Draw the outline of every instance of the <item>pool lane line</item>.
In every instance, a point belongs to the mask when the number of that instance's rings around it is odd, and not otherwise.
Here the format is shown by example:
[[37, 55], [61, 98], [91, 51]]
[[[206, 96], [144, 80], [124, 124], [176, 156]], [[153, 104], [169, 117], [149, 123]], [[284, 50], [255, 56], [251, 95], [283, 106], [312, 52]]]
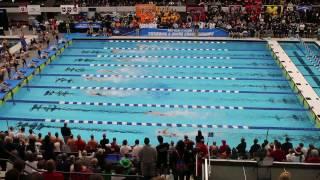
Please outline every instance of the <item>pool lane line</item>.
[[[96, 47], [71, 47], [67, 49], [91, 49], [108, 50], [161, 50], [178, 51], [229, 51], [229, 49], [225, 48], [178, 48], [160, 47], [147, 47], [139, 48], [121, 47], [102, 47], [104, 48]], [[250, 51], [252, 51], [251, 49]], [[262, 51], [261, 49], [260, 51]], [[264, 49], [263, 51], [265, 51]]]
[[301, 108], [286, 108], [264, 107], [255, 107], [233, 106], [224, 106], [202, 105], [196, 105], [174, 104], [152, 104], [130, 103], [122, 103], [100, 102], [92, 102], [70, 101], [46, 101], [26, 100], [22, 100], [17, 99], [13, 100], [10, 100], [6, 102], [19, 103], [24, 103], [31, 104], [29, 103], [35, 104], [33, 103], [42, 104], [50, 104], [71, 105], [79, 105], [98, 106], [102, 106], [123, 107], [141, 107], [162, 108], [173, 108], [194, 109], [202, 109], [221, 110], [259, 110], [286, 111], [308, 111], [307, 109]]
[[217, 93], [238, 94], [290, 94], [294, 95], [297, 93], [291, 92], [279, 92], [273, 91], [269, 92], [263, 91], [248, 91], [228, 90], [222, 90], [194, 89], [184, 89], [164, 88], [145, 88], [117, 87], [96, 87], [76, 86], [33, 86], [28, 85], [28, 86], [24, 88], [28, 88], [33, 89], [31, 88], [40, 89], [68, 89], [89, 90], [109, 90], [130, 91], [141, 91], [162, 92], [181, 92], [202, 93]]
[[235, 59], [240, 60], [238, 59], [245, 60], [250, 60], [254, 59], [260, 61], [270, 61], [272, 60], [271, 56], [266, 58], [248, 57], [240, 57], [232, 58], [229, 56], [180, 56], [172, 55], [174, 56], [168, 55], [169, 56], [159, 55], [160, 56], [156, 55], [110, 55], [92, 54], [63, 54], [62, 57], [64, 56], [77, 57], [87, 57], [106, 58], [161, 58], [180, 59], [222, 59]]
[[226, 125], [204, 124], [197, 124], [175, 123], [168, 123], [146, 122], [137, 122], [115, 121], [110, 121], [88, 120], [81, 120], [63, 119], [41, 118], [9, 117], [0, 117], [0, 121], [19, 121], [32, 122], [55, 123], [62, 123], [77, 124], [81, 124], [88, 125], [86, 124], [101, 125], [109, 125], [132, 126], [137, 126], [160, 127], [168, 127], [191, 128], [200, 128], [231, 129], [235, 129], [258, 130], [276, 130], [297, 131], [320, 131], [320, 128], [308, 128], [290, 127], [286, 127], [264, 126], [257, 126], [235, 125]]
[[179, 48], [161, 47], [144, 47], [140, 48], [130, 47], [102, 47], [104, 48], [98, 47], [71, 47], [67, 49], [71, 49], [79, 50], [84, 49], [89, 49], [108, 50], [142, 50], [140, 51], [147, 50], [158, 50], [177, 51], [226, 51], [224, 52], [229, 51], [231, 52], [238, 51], [244, 52], [245, 51], [251, 52], [254, 51], [254, 52], [259, 51], [263, 51], [263, 52], [267, 51], [263, 49], [259, 50], [246, 50], [237, 49], [219, 48]]
[[82, 64], [76, 63], [78, 64], [74, 64], [70, 63], [72, 64], [49, 64], [49, 66], [81, 66], [100, 67], [129, 67], [148, 68], [177, 68], [196, 69], [259, 69], [263, 70], [268, 69], [273, 70], [271, 69], [281, 70], [277, 67], [243, 67], [225, 66], [205, 66], [199, 65], [201, 66], [189, 65], [157, 65], [139, 64]]
[[[177, 44], [185, 43], [189, 44], [193, 43], [198, 44], [227, 44], [227, 42], [225, 41], [205, 41], [201, 40], [197, 41], [191, 40], [108, 40], [110, 39], [104, 40], [105, 39], [101, 40], [97, 39], [92, 41], [98, 41], [103, 42], [107, 44], [109, 42], [135, 42], [142, 43], [140, 42], [147, 43], [179, 43]], [[82, 41], [84, 40], [79, 40], [75, 39], [75, 41]], [[86, 40], [85, 40], [83, 41], [88, 41]]]
[[54, 74], [44, 73], [40, 75], [43, 76], [59, 76], [74, 77], [93, 78], [124, 78], [131, 79], [129, 78], [148, 79], [181, 79], [200, 80], [230, 80], [235, 81], [233, 80], [253, 81], [287, 81], [286, 79], [282, 78], [278, 79], [272, 78], [243, 78], [223, 77], [215, 77], [195, 76], [160, 76], [154, 75], [156, 76], [146, 75], [113, 75], [107, 74], [109, 75], [101, 74]]

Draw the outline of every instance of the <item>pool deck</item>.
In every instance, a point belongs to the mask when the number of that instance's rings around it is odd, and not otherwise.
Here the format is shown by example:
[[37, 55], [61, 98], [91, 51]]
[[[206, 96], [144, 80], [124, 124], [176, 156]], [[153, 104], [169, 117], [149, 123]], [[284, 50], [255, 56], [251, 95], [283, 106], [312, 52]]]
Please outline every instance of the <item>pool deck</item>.
[[308, 107], [311, 110], [313, 118], [315, 121], [318, 127], [319, 127], [320, 123], [320, 105], [319, 107], [320, 101], [319, 97], [317, 94], [309, 84], [302, 74], [288, 56], [277, 41], [278, 40], [268, 40], [268, 44], [274, 56], [280, 65], [282, 69], [284, 69], [286, 73], [287, 78], [290, 80], [295, 91], [298, 91], [302, 98], [302, 102], [304, 106]]
[[315, 41], [315, 42], [320, 48], [320, 41]]

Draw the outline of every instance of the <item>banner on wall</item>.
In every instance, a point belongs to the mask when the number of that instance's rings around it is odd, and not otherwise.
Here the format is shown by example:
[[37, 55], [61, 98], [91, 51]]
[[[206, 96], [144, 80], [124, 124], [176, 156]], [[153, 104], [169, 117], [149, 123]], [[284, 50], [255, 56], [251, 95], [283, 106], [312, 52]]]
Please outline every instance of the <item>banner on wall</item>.
[[60, 9], [61, 14], [79, 14], [79, 7], [74, 5], [62, 5], [61, 4]]
[[186, 8], [186, 12], [192, 17], [192, 21], [194, 22], [205, 21], [206, 16], [205, 11], [205, 7], [203, 6], [187, 6]]
[[138, 4], [135, 6], [136, 10], [136, 15], [139, 19], [140, 23], [151, 23], [155, 21], [156, 13], [156, 5], [152, 4]]
[[279, 5], [267, 5], [263, 6], [264, 8], [264, 13], [268, 14], [273, 17], [277, 16], [281, 16], [283, 11], [283, 6]]
[[25, 6], [19, 6], [19, 12], [22, 13], [27, 13], [28, 11], [27, 7]]
[[[159, 36], [164, 37], [162, 36], [171, 37], [194, 37], [197, 35], [200, 37], [228, 37], [229, 33], [226, 31], [222, 29], [217, 28], [213, 29], [198, 29], [200, 30], [196, 33], [193, 29], [168, 29], [148, 28], [141, 28], [139, 34], [141, 36]], [[129, 35], [135, 35], [136, 32], [132, 32], [131, 34], [126, 34]]]
[[27, 7], [27, 11], [29, 15], [41, 15], [41, 10], [40, 5], [28, 5]]

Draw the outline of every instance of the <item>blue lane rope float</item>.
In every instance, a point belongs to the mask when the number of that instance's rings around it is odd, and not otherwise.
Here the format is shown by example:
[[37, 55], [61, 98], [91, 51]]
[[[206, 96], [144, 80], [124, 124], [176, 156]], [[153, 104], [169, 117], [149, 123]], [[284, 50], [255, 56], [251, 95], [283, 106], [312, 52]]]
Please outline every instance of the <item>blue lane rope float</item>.
[[59, 64], [49, 64], [49, 66], [82, 66], [101, 67], [129, 67], [148, 68], [177, 68], [196, 69], [251, 69], [266, 70], [268, 69], [273, 70], [271, 69], [279, 70], [279, 68], [277, 67], [245, 67], [239, 66], [241, 67], [231, 66], [212, 66], [192, 65], [157, 65], [151, 64], [153, 65], [143, 64], [73, 64], [67, 63], [69, 64], [63, 63]]
[[294, 95], [298, 93], [291, 92], [287, 92], [269, 91], [252, 91], [232, 90], [223, 90], [203, 89], [185, 89], [165, 88], [144, 88], [124, 87], [103, 87], [83, 86], [30, 86], [29, 84], [28, 88], [32, 88], [57, 89], [69, 89], [90, 90], [109, 90], [130, 91], [153, 91], [158, 92], [156, 91], [165, 92], [181, 92], [202, 93], [226, 93], [235, 94], [239, 93], [256, 94], [292, 94]]
[[142, 122], [136, 122], [114, 121], [107, 121], [85, 120], [73, 120], [61, 119], [39, 118], [32, 118], [10, 117], [0, 117], [0, 121], [8, 121], [6, 120], [15, 121], [25, 121], [51, 123], [65, 123], [65, 122], [73, 124], [87, 124], [106, 125], [137, 126], [161, 127], [176, 127], [203, 128], [212, 128], [233, 129], [239, 129], [260, 130], [277, 130], [298, 131], [320, 131], [320, 128], [313, 128], [285, 127], [263, 126], [256, 126], [234, 125], [226, 125], [204, 124], [194, 124], [172, 123], [164, 123]]
[[99, 106], [104, 106], [125, 107], [141, 107], [162, 108], [175, 108], [192, 109], [196, 109], [227, 110], [265, 110], [284, 111], [307, 111], [307, 109], [301, 108], [287, 108], [265, 107], [255, 107], [233, 106], [224, 106], [202, 105], [197, 105], [175, 104], [152, 104], [130, 103], [122, 103], [100, 102], [92, 102], [70, 101], [46, 101], [26, 100], [17, 99], [13, 101], [11, 100], [6, 101], [8, 102], [21, 103], [31, 103], [46, 104], [50, 104], [71, 105], [78, 105]]
[[286, 79], [282, 78], [244, 78], [224, 77], [218, 77], [198, 76], [162, 76], [154, 75], [156, 76], [150, 75], [114, 75], [106, 74], [108, 75], [100, 74], [56, 74], [50, 73], [52, 74], [46, 73], [48, 74], [42, 74], [42, 76], [61, 76], [74, 77], [93, 78], [130, 78], [149, 79], [181, 79], [200, 80], [230, 80], [257, 81], [287, 81]]

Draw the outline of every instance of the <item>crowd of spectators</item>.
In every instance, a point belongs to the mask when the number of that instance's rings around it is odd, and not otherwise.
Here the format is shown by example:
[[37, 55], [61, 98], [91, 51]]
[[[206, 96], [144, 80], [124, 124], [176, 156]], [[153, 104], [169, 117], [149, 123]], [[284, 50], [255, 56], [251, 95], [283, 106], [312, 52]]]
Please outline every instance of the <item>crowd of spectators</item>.
[[30, 175], [35, 176], [39, 176], [46, 180], [51, 180], [52, 178], [61, 179], [82, 180], [89, 179], [92, 173], [103, 173], [106, 179], [111, 179], [107, 174], [142, 175], [146, 179], [151, 179], [159, 175], [172, 174], [176, 180], [185, 178], [189, 179], [196, 176], [195, 172], [201, 172], [201, 165], [205, 158], [234, 159], [249, 159], [259, 161], [270, 159], [271, 161], [290, 162], [320, 163], [319, 150], [315, 146], [311, 144], [306, 148], [302, 142], [294, 148], [288, 136], [283, 144], [275, 139], [272, 143], [267, 140], [260, 144], [257, 138], [249, 147], [243, 137], [240, 142], [237, 146], [233, 148], [228, 145], [226, 140], [222, 140], [221, 145], [217, 145], [214, 141], [210, 146], [204, 143], [204, 137], [199, 130], [194, 141], [185, 135], [183, 140], [175, 142], [166, 142], [162, 136], [157, 136], [158, 144], [151, 142], [149, 138], [145, 138], [142, 146], [137, 138], [132, 146], [124, 139], [120, 145], [115, 137], [110, 141], [105, 133], [100, 141], [97, 141], [93, 134], [87, 142], [81, 138], [81, 135], [73, 136], [72, 131], [65, 123], [61, 130], [62, 138], [57, 132], [53, 135], [49, 133], [43, 137], [40, 132], [37, 136], [31, 128], [27, 134], [23, 127], [17, 133], [12, 127], [7, 131], [0, 133], [0, 158], [16, 157], [13, 167], [6, 164], [6, 161], [0, 161], [1, 169], [7, 171], [6, 175], [6, 179], [15, 180], [13, 177]]

